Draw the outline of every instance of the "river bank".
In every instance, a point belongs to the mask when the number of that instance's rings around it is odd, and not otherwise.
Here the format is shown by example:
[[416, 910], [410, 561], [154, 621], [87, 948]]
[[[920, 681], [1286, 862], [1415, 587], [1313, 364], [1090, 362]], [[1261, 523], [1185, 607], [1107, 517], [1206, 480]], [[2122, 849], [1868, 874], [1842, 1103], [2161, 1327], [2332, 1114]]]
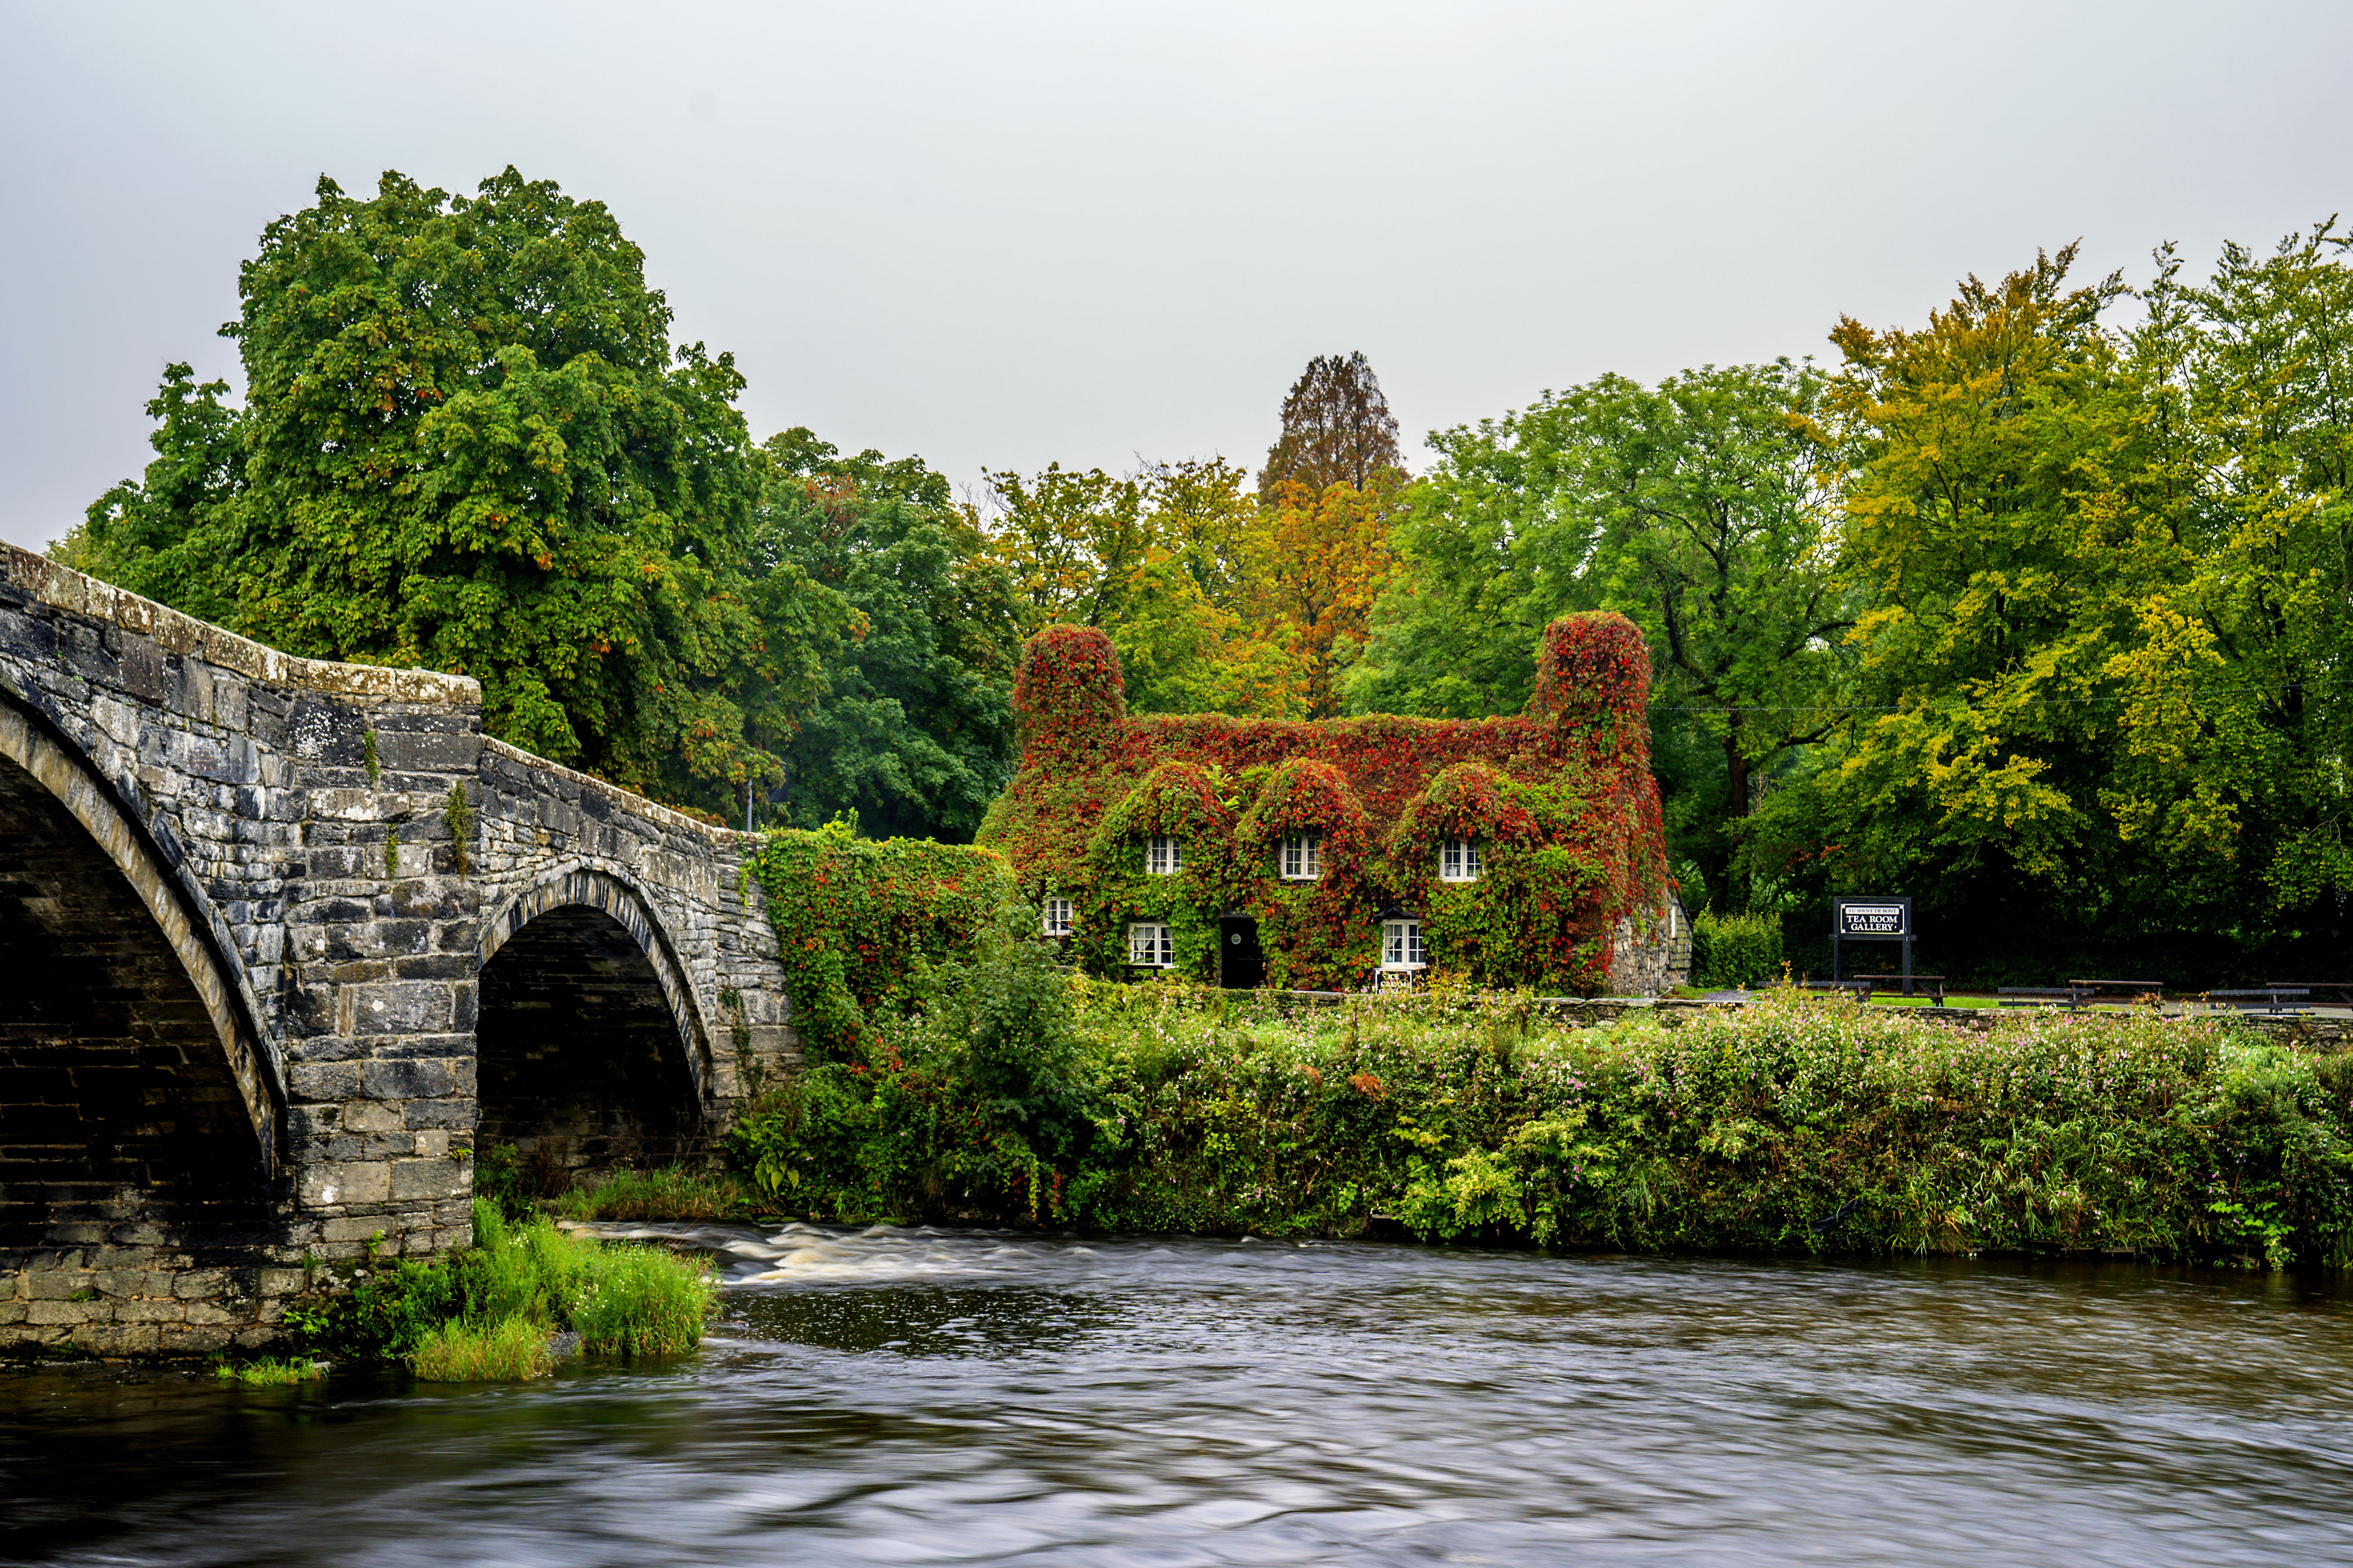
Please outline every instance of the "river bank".
[[1233, 994], [1095, 984], [1025, 973], [1016, 953], [950, 975], [955, 989], [857, 1059], [820, 1063], [770, 1096], [739, 1128], [732, 1146], [754, 1201], [809, 1218], [1070, 1226], [1107, 1232], [1353, 1237], [1391, 1223], [1426, 1239], [1472, 1237], [1576, 1247], [1849, 1256], [2070, 1251], [2281, 1268], [2337, 1266], [2353, 1254], [2353, 1061], [2222, 1018], [2122, 1018], [2031, 1013], [1962, 1024], [1782, 990], [1738, 1010], [1634, 1014], [1578, 1028], [1534, 1007], [1440, 994], [1301, 1010]]

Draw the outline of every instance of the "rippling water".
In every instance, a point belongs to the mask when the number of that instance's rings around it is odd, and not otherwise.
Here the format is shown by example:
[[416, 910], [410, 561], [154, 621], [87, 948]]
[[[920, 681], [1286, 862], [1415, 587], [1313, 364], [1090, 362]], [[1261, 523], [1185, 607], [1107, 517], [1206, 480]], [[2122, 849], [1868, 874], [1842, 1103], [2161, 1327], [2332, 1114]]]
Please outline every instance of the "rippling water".
[[578, 1364], [539, 1384], [451, 1389], [349, 1376], [305, 1390], [224, 1389], [199, 1376], [96, 1369], [0, 1373], [0, 1557], [90, 1563], [2274, 1563], [2353, 1561], [2353, 1300], [2338, 1288], [2128, 1268], [1951, 1264], [1860, 1267], [1579, 1258], [1339, 1244], [1068, 1239], [792, 1226], [657, 1227], [718, 1252], [730, 1281], [723, 1322], [699, 1355], [662, 1363]]

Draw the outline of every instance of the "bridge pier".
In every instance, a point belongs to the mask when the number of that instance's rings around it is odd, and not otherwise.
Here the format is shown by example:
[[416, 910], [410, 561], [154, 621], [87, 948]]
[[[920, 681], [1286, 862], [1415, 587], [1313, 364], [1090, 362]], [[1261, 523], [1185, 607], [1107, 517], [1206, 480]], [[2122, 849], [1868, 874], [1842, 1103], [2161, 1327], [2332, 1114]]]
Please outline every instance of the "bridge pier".
[[166, 1355], [266, 1344], [320, 1264], [438, 1253], [470, 1241], [473, 1151], [486, 1134], [526, 1147], [554, 1180], [597, 1165], [693, 1157], [710, 1147], [761, 1075], [798, 1064], [772, 931], [744, 867], [756, 839], [701, 823], [482, 736], [479, 686], [464, 678], [295, 659], [10, 548], [0, 555], [0, 1348]]

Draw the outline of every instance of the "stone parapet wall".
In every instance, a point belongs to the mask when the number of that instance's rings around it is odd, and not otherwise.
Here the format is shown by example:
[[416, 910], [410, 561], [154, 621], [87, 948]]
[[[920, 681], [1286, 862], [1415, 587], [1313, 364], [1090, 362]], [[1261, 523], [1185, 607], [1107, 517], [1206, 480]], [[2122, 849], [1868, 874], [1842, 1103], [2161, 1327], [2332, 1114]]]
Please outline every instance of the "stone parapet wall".
[[722, 1119], [772, 1075], [797, 1069], [802, 1060], [763, 889], [746, 869], [761, 845], [760, 836], [704, 823], [596, 778], [548, 763], [494, 739], [484, 742], [480, 765], [481, 884], [492, 927], [482, 939], [492, 945], [533, 889], [561, 888], [566, 879], [579, 879], [579, 899], [627, 921], [630, 912], [594, 883], [601, 875], [634, 894], [659, 921], [690, 996], [681, 1020], [701, 1054], [704, 1094]]
[[199, 995], [217, 980], [226, 1051], [251, 1040], [260, 1190], [234, 1219], [172, 1211], [135, 1187], [60, 1214], [31, 1247], [0, 1251], [0, 1342], [74, 1342], [87, 1350], [195, 1353], [264, 1338], [307, 1262], [438, 1251], [470, 1239], [470, 1171], [462, 1153], [472, 1121], [473, 889], [452, 874], [452, 845], [439, 808], [480, 752], [478, 684], [463, 678], [296, 659], [11, 549], [0, 563], [0, 693], [51, 794], [61, 794], [157, 919], [189, 925], [182, 960]]
[[[648, 948], [696, 1071], [705, 1137], [720, 1129], [751, 1086], [798, 1061], [765, 909], [742, 870], [754, 843], [482, 736], [480, 686], [467, 678], [295, 658], [9, 547], [0, 550], [0, 959], [50, 973], [55, 995], [0, 994], [0, 1346], [74, 1346], [101, 1353], [190, 1353], [267, 1341], [289, 1295], [366, 1257], [430, 1256], [470, 1240], [471, 1150], [480, 1113], [477, 1030], [482, 963], [519, 922], [568, 905], [605, 910]], [[143, 1103], [92, 1087], [136, 1058]], [[192, 1163], [207, 1167], [202, 1203], [176, 1175]], [[105, 911], [67, 888], [87, 885], [117, 899]]]

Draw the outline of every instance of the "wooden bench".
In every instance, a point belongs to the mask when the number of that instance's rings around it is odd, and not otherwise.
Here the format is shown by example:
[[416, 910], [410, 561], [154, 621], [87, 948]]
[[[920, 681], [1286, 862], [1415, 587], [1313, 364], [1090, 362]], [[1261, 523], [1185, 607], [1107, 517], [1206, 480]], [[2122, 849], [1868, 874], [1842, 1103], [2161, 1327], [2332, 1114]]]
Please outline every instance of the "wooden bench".
[[[1905, 993], [1905, 977], [1901, 975], [1860, 975], [1835, 981], [1809, 981], [1800, 983], [1805, 989], [1832, 991], [1853, 991], [1859, 1003], [1868, 1003], [1875, 992]], [[1936, 1005], [1943, 1005], [1947, 976], [1916, 974], [1908, 978], [1913, 985], [1926, 987]]]
[[[2063, 1006], [2068, 1010], [2079, 1010], [2101, 1001], [2137, 1001], [2147, 996], [2161, 998], [2166, 985], [2159, 980], [2071, 979], [2063, 987], [2000, 987], [2003, 1006]], [[2102, 992], [2127, 992], [2125, 997], [2103, 996]], [[2011, 997], [2027, 998], [2017, 1001], [2006, 1000]]]
[[2273, 980], [2264, 983], [2267, 987], [2278, 987], [2303, 991], [2320, 998], [2313, 1005], [2353, 1005], [2353, 981], [2327, 982], [2283, 982]]
[[1905, 994], [1913, 994], [1912, 986], [1924, 986], [1938, 1005], [1943, 1004], [1947, 976], [1915, 973], [1908, 977], [1898, 975], [1861, 975], [1853, 977], [1854, 981], [1869, 987], [1864, 993], [1866, 1001], [1872, 991], [1895, 991]]
[[2266, 1012], [2276, 1015], [2284, 1012], [2304, 1012], [2306, 1007], [2283, 1008], [2281, 1003], [2284, 998], [2302, 998], [2310, 994], [2307, 989], [2274, 984], [2260, 988], [2213, 990], [2205, 994], [2209, 999], [2217, 1000], [2245, 1012]]

